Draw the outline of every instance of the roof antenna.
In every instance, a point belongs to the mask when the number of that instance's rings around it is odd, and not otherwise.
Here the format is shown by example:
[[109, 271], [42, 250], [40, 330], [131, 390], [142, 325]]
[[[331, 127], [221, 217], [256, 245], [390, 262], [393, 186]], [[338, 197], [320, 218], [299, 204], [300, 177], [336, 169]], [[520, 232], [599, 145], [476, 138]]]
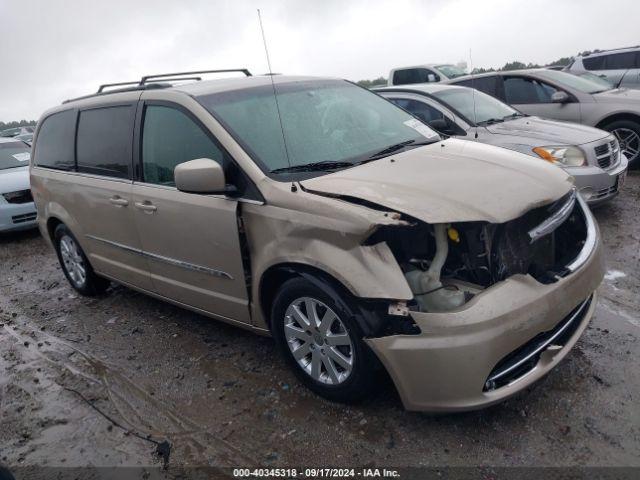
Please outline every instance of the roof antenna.
[[[287, 163], [291, 167], [291, 163], [287, 146], [286, 141], [285, 133], [282, 120], [274, 79], [274, 76], [271, 67], [266, 38], [264, 31], [260, 9], [257, 9], [257, 13], [262, 37], [268, 66], [269, 74], [273, 91], [274, 98], [279, 121], [281, 130]], [[297, 187], [293, 181], [291, 187], [291, 192], [297, 192]]]
[[471, 74], [472, 97], [473, 109], [474, 121], [475, 131], [474, 138], [477, 140], [478, 136], [477, 117], [476, 112], [475, 91], [474, 82], [475, 77], [472, 56], [472, 52], [469, 48], [469, 54]]

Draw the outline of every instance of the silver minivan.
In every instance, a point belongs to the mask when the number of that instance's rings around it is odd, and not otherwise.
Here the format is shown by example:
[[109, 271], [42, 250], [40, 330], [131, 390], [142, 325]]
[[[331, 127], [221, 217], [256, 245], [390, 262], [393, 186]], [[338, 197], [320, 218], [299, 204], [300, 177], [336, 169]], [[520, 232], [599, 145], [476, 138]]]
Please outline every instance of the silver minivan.
[[640, 89], [640, 46], [601, 51], [575, 57], [571, 64], [563, 70], [570, 73], [581, 74], [585, 72], [590, 72], [609, 81], [615, 88], [624, 87], [636, 89]]

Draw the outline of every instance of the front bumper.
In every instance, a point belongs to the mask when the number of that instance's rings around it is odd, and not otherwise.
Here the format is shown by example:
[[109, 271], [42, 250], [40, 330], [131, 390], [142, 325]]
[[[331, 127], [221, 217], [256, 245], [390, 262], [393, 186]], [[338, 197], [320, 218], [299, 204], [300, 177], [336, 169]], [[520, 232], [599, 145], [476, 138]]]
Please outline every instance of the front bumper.
[[585, 201], [591, 206], [595, 206], [610, 200], [618, 194], [625, 177], [628, 164], [627, 159], [621, 154], [621, 160], [615, 167], [609, 170], [604, 170], [596, 166], [574, 167], [565, 168], [566, 172], [574, 177], [575, 184]]
[[4, 232], [28, 229], [38, 226], [36, 220], [37, 214], [35, 204], [32, 202], [20, 204], [0, 203], [0, 232]]
[[[596, 302], [595, 291], [604, 276], [604, 261], [598, 229], [594, 224], [595, 242], [583, 263], [569, 275], [552, 284], [541, 284], [529, 275], [515, 275], [479, 294], [457, 312], [439, 313], [411, 312], [412, 317], [421, 330], [420, 335], [400, 335], [366, 339], [368, 344], [382, 361], [393, 380], [406, 409], [421, 411], [458, 411], [478, 409], [501, 401], [525, 388], [546, 374], [570, 351], [592, 317]], [[541, 353], [534, 366], [521, 376], [491, 391], [485, 391], [485, 385], [495, 367], [507, 356], [544, 332], [552, 330], [594, 293], [594, 299], [587, 305], [570, 337], [565, 339], [561, 349], [553, 345]]]

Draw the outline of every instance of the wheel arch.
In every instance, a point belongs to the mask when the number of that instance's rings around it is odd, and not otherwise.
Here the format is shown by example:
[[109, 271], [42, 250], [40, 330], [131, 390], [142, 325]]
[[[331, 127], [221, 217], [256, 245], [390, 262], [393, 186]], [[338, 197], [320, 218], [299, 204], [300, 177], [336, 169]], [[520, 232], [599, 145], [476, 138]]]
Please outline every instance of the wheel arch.
[[640, 124], [640, 115], [629, 112], [618, 112], [610, 115], [598, 121], [594, 127], [604, 129], [609, 124], [614, 122], [623, 120], [636, 122], [636, 123]]
[[331, 274], [317, 267], [306, 264], [291, 262], [273, 265], [264, 272], [260, 278], [258, 296], [261, 312], [269, 328], [271, 328], [271, 312], [274, 300], [282, 284], [292, 278], [303, 278], [329, 294], [335, 301], [341, 303], [345, 309], [353, 314], [365, 335], [376, 333], [383, 320], [378, 314], [381, 302], [372, 301], [365, 309], [364, 300], [358, 298], [341, 282]]

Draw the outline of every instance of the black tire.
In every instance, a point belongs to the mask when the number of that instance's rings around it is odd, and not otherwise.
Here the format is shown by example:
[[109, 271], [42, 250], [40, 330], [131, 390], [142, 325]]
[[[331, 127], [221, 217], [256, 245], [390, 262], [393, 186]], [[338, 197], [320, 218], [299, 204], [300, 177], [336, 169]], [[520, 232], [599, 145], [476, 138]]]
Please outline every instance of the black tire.
[[[333, 289], [323, 288], [300, 277], [296, 277], [285, 282], [279, 290], [274, 300], [271, 315], [271, 328], [273, 336], [283, 356], [300, 381], [311, 390], [323, 397], [336, 402], [349, 403], [358, 402], [371, 393], [380, 368], [376, 356], [364, 342], [362, 332], [354, 318], [354, 313], [344, 298], [335, 298], [337, 294]], [[322, 354], [321, 367], [325, 373], [325, 378], [329, 380], [328, 357], [334, 354], [336, 348], [348, 349], [352, 363], [350, 372], [340, 383], [328, 384], [313, 378], [311, 373], [303, 368], [295, 358], [285, 334], [285, 326], [291, 317], [287, 317], [287, 310], [295, 301], [304, 297], [318, 301], [331, 309], [337, 316], [340, 322], [338, 335], [348, 334], [351, 344], [347, 347], [331, 347], [325, 343]], [[312, 334], [309, 338], [309, 343], [317, 341]], [[319, 342], [314, 344], [318, 354], [320, 349]], [[322, 314], [323, 306], [319, 306], [318, 317]], [[345, 375], [346, 370], [339, 372], [340, 377]], [[331, 361], [334, 367], [339, 364]], [[312, 362], [310, 356], [308, 367]], [[335, 335], [330, 331], [328, 335]]]
[[[634, 131], [640, 140], [640, 122], [635, 121], [631, 120], [618, 120], [607, 124], [603, 126], [604, 130], [608, 131], [613, 133], [615, 130], [624, 129]], [[631, 158], [627, 158], [629, 161], [629, 168], [636, 168], [640, 167], [640, 149], [640, 145], [637, 140], [634, 140], [632, 147], [639, 151], [635, 156]]]
[[[76, 238], [64, 224], [59, 224], [54, 231], [54, 243], [59, 262], [66, 278], [74, 289], [84, 296], [94, 296], [103, 293], [110, 285], [110, 281], [98, 276], [94, 271], [86, 256]], [[77, 251], [76, 259], [75, 263], [81, 265], [84, 269], [84, 276], [78, 276], [68, 264], [65, 260], [63, 253], [63, 249], [71, 243], [68, 242], [73, 242]]]

